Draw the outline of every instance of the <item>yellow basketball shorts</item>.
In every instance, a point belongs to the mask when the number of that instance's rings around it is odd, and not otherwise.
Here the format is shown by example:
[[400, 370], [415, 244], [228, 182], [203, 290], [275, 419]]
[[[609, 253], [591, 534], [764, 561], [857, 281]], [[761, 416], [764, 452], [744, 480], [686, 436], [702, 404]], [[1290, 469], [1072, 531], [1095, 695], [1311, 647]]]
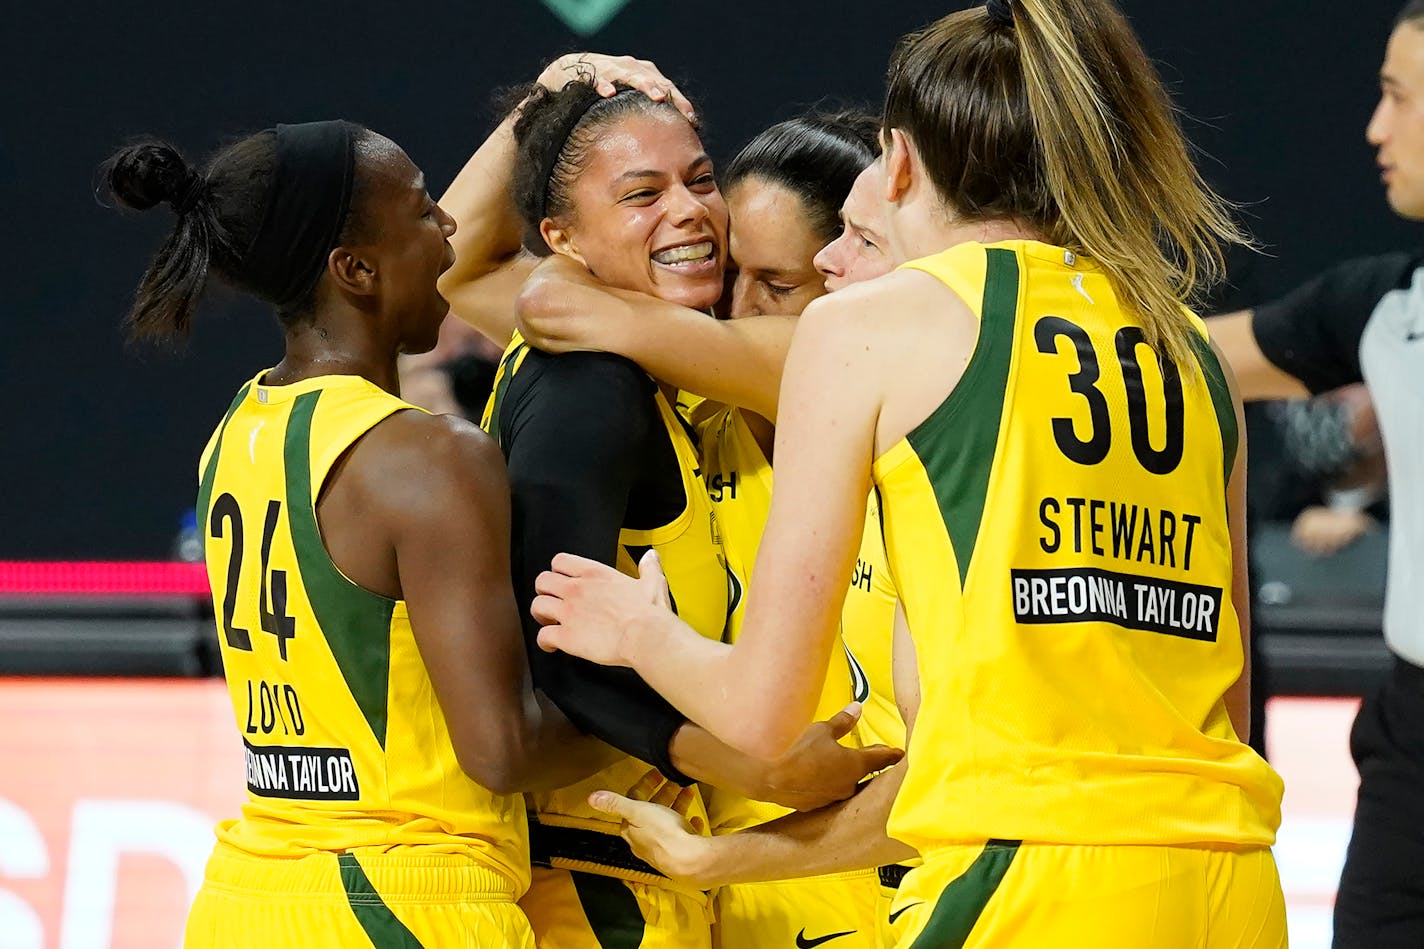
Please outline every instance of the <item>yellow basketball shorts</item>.
[[714, 900], [713, 944], [719, 949], [813, 949], [878, 949], [876, 914], [879, 896], [879, 880], [875, 869], [766, 883], [727, 885], [717, 891]]
[[1070, 846], [991, 841], [986, 845], [941, 848], [926, 855], [924, 865], [909, 872], [900, 888], [893, 909], [902, 914], [896, 947], [915, 949], [1002, 947], [1029, 949], [1091, 946], [1095, 949], [1284, 949], [1287, 944], [1284, 900], [1274, 858], [1268, 849], [1238, 850], [1148, 846]]
[[887, 865], [879, 868], [877, 872], [878, 881], [877, 905], [876, 910], [877, 946], [888, 949], [896, 944], [899, 934], [905, 929], [904, 910], [896, 911], [894, 904], [901, 884], [911, 868], [919, 865], [918, 859], [904, 863]]
[[532, 926], [539, 949], [711, 949], [710, 908], [707, 896], [588, 872], [538, 867], [533, 868], [531, 887], [518, 903]]
[[515, 904], [516, 886], [506, 875], [468, 857], [448, 854], [398, 855], [372, 848], [288, 858], [254, 857], [219, 842], [209, 860], [204, 881], [188, 916], [184, 945], [190, 949], [286, 949], [347, 949], [363, 947], [410, 949], [534, 949], [534, 940], [527, 920]]

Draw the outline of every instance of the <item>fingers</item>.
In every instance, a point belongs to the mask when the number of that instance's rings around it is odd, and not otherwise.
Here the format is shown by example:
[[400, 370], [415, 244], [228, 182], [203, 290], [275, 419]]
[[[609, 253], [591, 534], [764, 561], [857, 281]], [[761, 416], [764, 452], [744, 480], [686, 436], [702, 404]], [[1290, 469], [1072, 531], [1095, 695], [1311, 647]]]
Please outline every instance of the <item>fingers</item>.
[[650, 549], [644, 553], [639, 563], [639, 580], [655, 588], [655, 599], [665, 607], [670, 608], [671, 598], [667, 581], [661, 567], [660, 557], [656, 550]]
[[647, 802], [678, 810], [677, 805], [678, 801], [682, 799], [686, 789], [673, 782], [665, 780], [649, 798]]
[[671, 802], [668, 806], [690, 823], [695, 829], [700, 821], [699, 817], [688, 815], [698, 800], [698, 792], [696, 786], [678, 787], [678, 793], [674, 795]]
[[634, 800], [643, 801], [649, 801], [660, 787], [668, 783], [665, 777], [656, 769], [649, 769], [628, 792], [628, 796]]
[[698, 124], [698, 119], [692, 104], [682, 93], [675, 84], [670, 87], [670, 96], [673, 104], [694, 126]]
[[837, 740], [848, 734], [855, 726], [861, 716], [862, 706], [860, 702], [853, 702], [826, 721], [832, 737]]
[[563, 573], [552, 570], [542, 571], [536, 578], [535, 587], [536, 594], [562, 598], [566, 595], [573, 582], [572, 577]]
[[611, 815], [623, 822], [629, 822], [636, 818], [641, 804], [639, 802], [607, 790], [593, 792], [588, 799], [589, 805], [600, 812]]
[[551, 653], [561, 651], [563, 642], [561, 638], [563, 627], [555, 625], [541, 627], [536, 637], [537, 643], [542, 651]]
[[639, 562], [639, 575], [640, 579], [656, 578], [660, 580], [664, 579], [659, 555], [656, 549], [650, 548], [644, 553]]
[[877, 773], [893, 766], [903, 759], [905, 751], [884, 745], [875, 745], [859, 750], [864, 774], [870, 774]]
[[655, 101], [668, 101], [695, 124], [696, 116], [692, 105], [673, 82], [663, 75], [654, 63], [627, 56], [614, 56], [592, 53], [576, 53], [561, 57], [549, 66], [541, 77], [541, 82], [553, 89], [561, 88], [565, 82], [587, 76], [600, 96], [609, 97], [616, 94], [618, 84], [636, 89]]
[[611, 573], [618, 574], [615, 569], [595, 560], [568, 553], [560, 553], [555, 555], [551, 563], [551, 572], [571, 577], [592, 576]]
[[542, 624], [546, 626], [557, 626], [562, 622], [564, 611], [564, 600], [557, 596], [550, 594], [537, 595], [531, 604], [531, 615]]

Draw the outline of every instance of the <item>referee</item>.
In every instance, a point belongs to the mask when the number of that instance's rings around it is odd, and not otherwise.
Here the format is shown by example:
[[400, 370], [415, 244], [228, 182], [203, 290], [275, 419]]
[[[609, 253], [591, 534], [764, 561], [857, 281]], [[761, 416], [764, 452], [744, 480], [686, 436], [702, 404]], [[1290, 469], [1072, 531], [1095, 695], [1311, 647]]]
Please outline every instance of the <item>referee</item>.
[[[1424, 947], [1424, 491], [1424, 306], [1424, 253], [1401, 252], [1343, 262], [1273, 303], [1211, 320], [1212, 334], [1229, 358], [1245, 399], [1299, 398], [1364, 380], [1375, 403], [1384, 440], [1389, 474], [1392, 528], [1383, 633], [1395, 660], [1384, 687], [1364, 702], [1352, 730], [1351, 749], [1361, 780], [1352, 836], [1335, 906], [1335, 948]], [[1365, 134], [1376, 149], [1391, 209], [1408, 220], [1424, 220], [1424, 0], [1411, 0], [1400, 14], [1387, 47], [1381, 75], [1382, 96]]]

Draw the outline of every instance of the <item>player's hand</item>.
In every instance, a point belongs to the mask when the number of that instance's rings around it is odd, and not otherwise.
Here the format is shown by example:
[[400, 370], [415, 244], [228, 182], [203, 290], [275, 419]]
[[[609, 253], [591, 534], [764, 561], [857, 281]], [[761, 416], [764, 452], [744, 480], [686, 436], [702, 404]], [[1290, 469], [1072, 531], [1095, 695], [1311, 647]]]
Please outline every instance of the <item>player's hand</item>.
[[589, 52], [578, 52], [562, 56], [550, 63], [538, 77], [537, 82], [552, 91], [558, 91], [570, 81], [592, 77], [596, 91], [603, 97], [611, 97], [616, 93], [615, 82], [636, 89], [654, 101], [669, 101], [692, 122], [696, 123], [695, 109], [673, 82], [663, 75], [654, 63], [627, 56], [614, 56]]
[[[589, 796], [589, 804], [595, 809], [619, 819], [621, 823], [621, 834], [638, 857], [653, 865], [675, 882], [704, 890], [720, 882], [712, 877], [709, 862], [714, 846], [713, 838], [705, 837], [678, 810], [665, 804], [639, 800], [609, 791], [598, 791]], [[681, 793], [691, 796], [693, 789], [680, 789]]]
[[538, 575], [535, 586], [537, 595], [531, 606], [532, 616], [543, 624], [537, 641], [544, 651], [562, 651], [602, 665], [633, 666], [629, 637], [633, 629], [655, 627], [659, 619], [671, 618], [667, 585], [656, 552], [649, 550], [639, 563], [640, 577], [635, 580], [598, 561], [564, 553], [556, 555], [549, 570]]
[[853, 703], [825, 721], [813, 723], [791, 748], [770, 767], [761, 796], [764, 800], [798, 810], [812, 810], [852, 797], [864, 777], [895, 765], [904, 755], [903, 751], [883, 745], [856, 748], [843, 746], [838, 741], [852, 730], [860, 717], [861, 705]]
[[590, 307], [580, 298], [592, 293], [608, 295], [606, 286], [597, 281], [587, 269], [572, 259], [557, 253], [543, 259], [527, 278], [515, 302], [516, 327], [527, 342], [536, 349], [551, 353], [599, 350], [600, 327], [605, 321], [598, 316], [596, 307]]

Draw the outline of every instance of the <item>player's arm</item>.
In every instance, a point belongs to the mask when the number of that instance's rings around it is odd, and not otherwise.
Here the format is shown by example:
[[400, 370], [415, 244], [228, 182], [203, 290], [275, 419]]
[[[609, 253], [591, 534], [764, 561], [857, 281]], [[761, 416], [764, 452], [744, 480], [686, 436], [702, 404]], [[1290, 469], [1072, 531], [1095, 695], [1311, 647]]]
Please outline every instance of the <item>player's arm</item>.
[[[514, 299], [537, 259], [522, 252], [523, 224], [509, 191], [517, 155], [513, 130], [518, 114], [517, 107], [503, 120], [467, 162], [438, 203], [460, 225], [450, 241], [456, 252], [456, 264], [440, 278], [439, 287], [454, 313], [503, 348], [509, 342], [514, 326]], [[613, 96], [616, 82], [638, 89], [657, 101], [669, 99], [690, 117], [693, 109], [677, 88], [648, 61], [590, 53], [570, 53], [547, 65], [535, 82], [555, 92], [572, 80], [592, 74], [601, 95]]]
[[512, 113], [503, 120], [467, 162], [438, 202], [456, 221], [459, 227], [450, 240], [456, 256], [454, 265], [438, 279], [439, 291], [450, 302], [451, 312], [503, 348], [509, 343], [513, 330], [513, 302], [523, 280], [532, 269], [536, 259], [522, 252], [522, 223], [509, 190], [516, 158], [513, 127], [517, 113]]
[[354, 451], [349, 464], [368, 485], [363, 513], [373, 533], [390, 537], [402, 597], [406, 601], [413, 633], [447, 723], [460, 766], [481, 785], [500, 793], [563, 786], [595, 772], [610, 759], [607, 746], [578, 734], [562, 714], [534, 694], [508, 570], [509, 520], [508, 489], [499, 449], [477, 428], [457, 419], [404, 412], [382, 423]]
[[725, 744], [701, 727], [689, 722], [675, 732], [668, 751], [677, 769], [700, 782], [752, 799], [779, 804], [797, 810], [813, 810], [854, 796], [865, 776], [892, 766], [903, 757], [903, 752], [880, 744], [857, 749], [840, 744], [838, 740], [850, 732], [859, 720], [860, 707], [852, 704], [825, 721], [813, 723], [786, 753], [771, 761], [754, 758]]
[[1209, 330], [1235, 373], [1243, 399], [1298, 398], [1362, 381], [1359, 351], [1364, 331], [1381, 300], [1389, 293], [1410, 287], [1419, 262], [1415, 255], [1395, 253], [1345, 261], [1309, 280], [1283, 296], [1249, 310], [1208, 319]]
[[585, 559], [561, 555], [540, 579], [535, 615], [549, 625], [539, 634], [542, 648], [571, 649], [605, 664], [632, 666], [685, 714], [734, 747], [768, 759], [783, 754], [810, 723], [822, 683], [817, 673], [827, 668], [850, 572], [861, 537], [881, 394], [876, 345], [857, 320], [862, 297], [849, 291], [815, 300], [798, 325], [784, 375], [777, 437], [778, 481], [758, 558], [743, 633], [734, 647], [704, 640], [661, 606], [656, 557], [645, 557], [645, 576], [634, 582]]
[[774, 421], [780, 392], [781, 375], [795, 326], [795, 318], [770, 316], [749, 320], [715, 320], [704, 313], [640, 293], [604, 287], [574, 261], [555, 256], [539, 264], [524, 285], [516, 303], [519, 329], [532, 346], [550, 352], [593, 350], [617, 353], [635, 361], [652, 375], [676, 387], [725, 404], [741, 406]]
[[1231, 366], [1246, 400], [1296, 399], [1308, 397], [1309, 392], [1302, 382], [1270, 361], [1261, 350], [1253, 328], [1254, 310], [1245, 310], [1213, 317], [1207, 320], [1213, 342], [1220, 352], [1220, 357]]
[[508, 444], [509, 479], [515, 528], [511, 549], [516, 602], [533, 664], [535, 682], [579, 728], [654, 766], [679, 783], [689, 783], [668, 757], [668, 745], [685, 718], [629, 669], [605, 668], [572, 656], [544, 654], [533, 644], [539, 627], [529, 613], [535, 577], [557, 550], [571, 550], [609, 567], [616, 562], [620, 532], [640, 470], [652, 462], [648, 453], [661, 431], [652, 381], [634, 365], [621, 357], [598, 353], [574, 353], [545, 360], [515, 376], [502, 407], [501, 427]]
[[885, 829], [891, 807], [902, 783], [906, 765], [902, 762], [868, 782], [856, 795], [843, 802], [814, 811], [796, 813], [730, 834], [707, 837], [697, 834], [677, 811], [665, 806], [604, 791], [590, 796], [591, 805], [623, 821], [622, 834], [637, 855], [677, 882], [701, 888], [796, 878], [868, 868], [914, 858], [915, 850], [888, 837]]
[[[899, 752], [883, 747], [847, 749], [835, 741], [854, 724], [839, 717], [812, 725], [790, 753], [773, 763], [756, 760], [724, 744], [690, 722], [630, 670], [599, 666], [566, 654], [543, 654], [533, 646], [539, 627], [526, 608], [534, 596], [534, 578], [558, 551], [569, 550], [611, 567], [615, 561], [619, 534], [639, 472], [659, 460], [650, 454], [650, 444], [665, 441], [649, 378], [622, 357], [580, 352], [548, 361], [535, 384], [514, 394], [519, 403], [504, 422], [516, 430], [509, 461], [514, 506], [520, 526], [514, 549], [516, 590], [535, 662], [537, 682], [577, 725], [634, 756], [652, 764], [676, 782], [706, 781], [750, 797], [804, 809], [847, 797], [864, 775], [898, 761]], [[590, 415], [589, 406], [598, 406], [596, 419]]]
[[1238, 439], [1234, 461], [1227, 485], [1228, 522], [1232, 547], [1232, 598], [1239, 622], [1243, 660], [1241, 676], [1228, 690], [1224, 699], [1233, 728], [1241, 741], [1249, 743], [1252, 729], [1250, 693], [1251, 673], [1251, 592], [1249, 582], [1246, 512], [1246, 472], [1247, 456], [1246, 427], [1241, 397], [1232, 366], [1228, 364], [1220, 348], [1213, 342], [1213, 348], [1222, 367], [1231, 397], [1237, 425]]

